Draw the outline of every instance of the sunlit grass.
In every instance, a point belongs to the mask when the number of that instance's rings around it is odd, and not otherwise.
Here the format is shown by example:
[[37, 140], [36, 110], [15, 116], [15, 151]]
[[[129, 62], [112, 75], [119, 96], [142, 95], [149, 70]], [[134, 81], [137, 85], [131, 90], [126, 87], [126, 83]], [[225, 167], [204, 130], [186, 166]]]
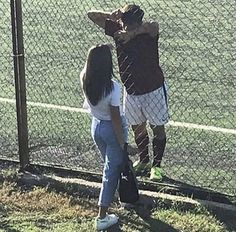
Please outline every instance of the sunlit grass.
[[[70, 232], [79, 231], [93, 231], [94, 219], [97, 214], [97, 199], [81, 197], [78, 192], [73, 195], [69, 195], [65, 193], [57, 193], [51, 189], [36, 187], [32, 189], [19, 188], [14, 181], [0, 183], [0, 231], [17, 231], [21, 232], [36, 231], [51, 231], [55, 232], [66, 231]], [[177, 231], [190, 232], [188, 231], [215, 232], [228, 231], [223, 224], [218, 221], [214, 216], [205, 209], [199, 206], [194, 209], [183, 211], [176, 205], [166, 209], [161, 206], [154, 210], [150, 218], [141, 218], [133, 211], [125, 211], [113, 205], [111, 210], [120, 216], [120, 226], [122, 231], [131, 232], [137, 232], [160, 231], [164, 232]]]

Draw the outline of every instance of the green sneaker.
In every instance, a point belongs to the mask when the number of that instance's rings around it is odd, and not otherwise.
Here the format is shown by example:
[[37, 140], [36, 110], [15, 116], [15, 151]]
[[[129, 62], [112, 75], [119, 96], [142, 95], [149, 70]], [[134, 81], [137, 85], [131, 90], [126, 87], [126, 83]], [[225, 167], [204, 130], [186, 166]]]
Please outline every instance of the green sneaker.
[[163, 177], [164, 173], [163, 169], [159, 167], [152, 167], [151, 169], [150, 180], [157, 181], [161, 181]]
[[139, 161], [135, 161], [133, 165], [134, 170], [136, 174], [136, 175], [144, 173], [149, 173], [151, 169], [151, 164], [150, 162], [146, 163], [143, 163]]

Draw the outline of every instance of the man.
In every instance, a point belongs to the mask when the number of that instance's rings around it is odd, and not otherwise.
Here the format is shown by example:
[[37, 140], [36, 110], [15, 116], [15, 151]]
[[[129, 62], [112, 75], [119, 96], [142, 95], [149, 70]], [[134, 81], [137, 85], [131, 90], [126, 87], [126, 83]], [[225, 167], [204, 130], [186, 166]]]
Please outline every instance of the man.
[[[126, 5], [123, 9], [119, 9], [112, 12], [92, 11], [88, 11], [88, 17], [99, 26], [105, 29], [105, 34], [114, 38], [116, 44], [116, 48], [121, 79], [126, 89], [126, 97], [125, 110], [127, 121], [132, 127], [134, 134], [136, 143], [138, 147], [140, 159], [133, 164], [137, 174], [138, 173], [151, 170], [150, 179], [155, 181], [161, 180], [163, 176], [163, 171], [161, 167], [161, 163], [166, 144], [166, 135], [164, 126], [168, 121], [169, 118], [168, 111], [166, 89], [164, 82], [164, 76], [159, 64], [158, 44], [159, 34], [159, 28], [158, 23], [153, 22], [147, 23], [143, 23], [142, 19], [144, 14], [143, 10], [137, 5]], [[153, 162], [151, 166], [148, 153], [149, 137], [146, 129], [148, 121], [153, 132]]]

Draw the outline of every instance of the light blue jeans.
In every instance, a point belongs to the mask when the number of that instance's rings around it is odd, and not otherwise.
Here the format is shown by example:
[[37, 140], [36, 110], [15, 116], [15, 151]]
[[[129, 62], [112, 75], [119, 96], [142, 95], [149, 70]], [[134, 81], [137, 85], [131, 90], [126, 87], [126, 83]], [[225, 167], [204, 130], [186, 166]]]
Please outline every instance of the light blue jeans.
[[[91, 132], [93, 139], [97, 146], [102, 156], [104, 163], [103, 175], [102, 182], [102, 186], [99, 198], [98, 205], [104, 207], [108, 207], [112, 201], [117, 188], [120, 172], [120, 168], [123, 161], [123, 152], [120, 146], [116, 137], [115, 132], [113, 128], [112, 121], [108, 120], [99, 120], [93, 117], [92, 121]], [[128, 129], [126, 121], [123, 115], [122, 117], [122, 125], [125, 138], [127, 142], [128, 133]]]

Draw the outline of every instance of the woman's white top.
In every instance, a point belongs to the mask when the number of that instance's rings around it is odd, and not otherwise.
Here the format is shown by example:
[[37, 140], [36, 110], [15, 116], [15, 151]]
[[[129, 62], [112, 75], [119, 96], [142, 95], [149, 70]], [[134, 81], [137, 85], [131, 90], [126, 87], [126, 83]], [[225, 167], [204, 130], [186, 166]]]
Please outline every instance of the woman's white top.
[[120, 109], [121, 116], [123, 113], [120, 105], [121, 91], [121, 87], [119, 83], [117, 81], [113, 80], [112, 79], [113, 85], [113, 89], [111, 93], [105, 97], [100, 100], [96, 106], [93, 106], [89, 101], [85, 95], [85, 100], [83, 106], [83, 108], [88, 109], [92, 115], [93, 116], [98, 119], [101, 120], [111, 120], [110, 106], [118, 106]]

